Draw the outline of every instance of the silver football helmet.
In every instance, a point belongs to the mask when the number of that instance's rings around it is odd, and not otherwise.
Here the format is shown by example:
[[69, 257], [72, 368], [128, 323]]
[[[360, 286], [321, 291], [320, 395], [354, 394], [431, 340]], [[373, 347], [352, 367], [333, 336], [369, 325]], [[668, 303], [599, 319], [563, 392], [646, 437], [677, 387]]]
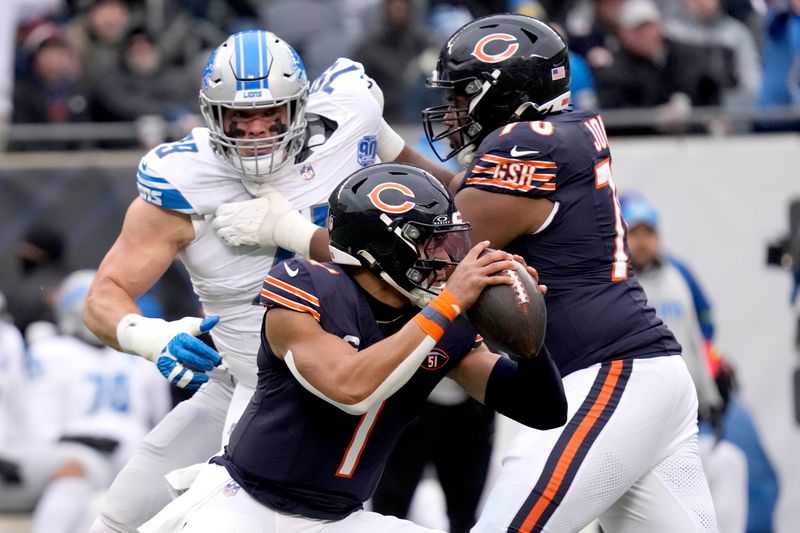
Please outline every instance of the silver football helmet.
[[[204, 71], [199, 97], [201, 111], [210, 132], [210, 142], [216, 153], [244, 175], [245, 179], [264, 182], [267, 176], [294, 158], [302, 149], [306, 129], [305, 108], [309, 85], [302, 60], [289, 44], [268, 31], [252, 30], [233, 34], [212, 53]], [[287, 123], [271, 132], [275, 134], [257, 138], [239, 138], [224, 130], [224, 115], [231, 110], [262, 110], [286, 107]]]

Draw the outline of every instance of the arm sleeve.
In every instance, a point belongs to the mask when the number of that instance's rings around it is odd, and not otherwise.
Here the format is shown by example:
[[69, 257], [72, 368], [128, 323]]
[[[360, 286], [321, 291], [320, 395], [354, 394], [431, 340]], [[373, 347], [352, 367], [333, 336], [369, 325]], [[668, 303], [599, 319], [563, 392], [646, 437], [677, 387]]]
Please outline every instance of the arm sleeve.
[[536, 429], [550, 429], [562, 426], [567, 421], [567, 403], [560, 374], [547, 350], [544, 346], [536, 358], [514, 360], [503, 358], [499, 359], [493, 368], [487, 383], [484, 403], [498, 412], [521, 423]]

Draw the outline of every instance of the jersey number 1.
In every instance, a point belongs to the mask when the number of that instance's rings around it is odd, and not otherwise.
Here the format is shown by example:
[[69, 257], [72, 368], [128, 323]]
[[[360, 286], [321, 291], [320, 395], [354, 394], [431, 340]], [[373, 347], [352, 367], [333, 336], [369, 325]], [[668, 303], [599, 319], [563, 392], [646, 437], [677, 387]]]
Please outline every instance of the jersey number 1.
[[370, 409], [362, 415], [361, 419], [354, 432], [350, 443], [336, 472], [337, 477], [351, 478], [356, 468], [361, 455], [365, 447], [371, 432], [386, 401]]

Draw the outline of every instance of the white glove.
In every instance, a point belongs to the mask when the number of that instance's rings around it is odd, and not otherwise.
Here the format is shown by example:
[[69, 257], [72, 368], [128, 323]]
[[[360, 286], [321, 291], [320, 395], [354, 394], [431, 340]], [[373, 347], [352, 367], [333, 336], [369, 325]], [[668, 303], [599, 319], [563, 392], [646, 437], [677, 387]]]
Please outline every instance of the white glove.
[[310, 251], [310, 245], [313, 235], [319, 228], [297, 211], [281, 193], [271, 188], [263, 188], [264, 196], [252, 200], [224, 204], [218, 207], [212, 224], [221, 240], [230, 246], [248, 245], [271, 246], [278, 246], [307, 257]]
[[212, 329], [219, 321], [218, 315], [205, 318], [193, 317], [186, 317], [176, 321], [168, 322], [161, 319], [146, 318], [133, 312], [123, 317], [116, 328], [117, 340], [122, 350], [128, 353], [139, 355], [155, 363], [160, 372], [174, 385], [192, 390], [196, 390], [209, 379], [206, 373], [221, 364], [222, 360], [219, 354], [207, 345], [195, 337]]

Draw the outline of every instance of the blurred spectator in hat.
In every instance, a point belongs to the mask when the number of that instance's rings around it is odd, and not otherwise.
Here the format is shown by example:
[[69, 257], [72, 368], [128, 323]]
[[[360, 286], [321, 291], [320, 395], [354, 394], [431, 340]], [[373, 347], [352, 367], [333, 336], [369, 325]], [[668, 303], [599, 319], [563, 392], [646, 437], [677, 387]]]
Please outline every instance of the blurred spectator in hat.
[[761, 70], [760, 59], [755, 39], [747, 27], [741, 22], [725, 13], [719, 0], [683, 0], [686, 8], [682, 16], [665, 22], [666, 35], [674, 41], [697, 46], [703, 49], [706, 56], [720, 73], [723, 84], [721, 97], [723, 105], [730, 107], [748, 107], [754, 104], [761, 82]]
[[628, 228], [627, 239], [636, 276], [646, 293], [648, 302], [673, 332], [683, 348], [682, 353], [696, 386], [699, 402], [701, 455], [717, 513], [720, 533], [744, 532], [755, 533], [773, 531], [772, 518], [778, 495], [778, 484], [775, 472], [762, 445], [753, 419], [739, 398], [733, 367], [712, 348], [714, 326], [710, 303], [693, 272], [687, 265], [668, 254], [661, 240], [660, 217], [654, 206], [639, 194], [629, 191], [620, 197], [622, 214]]
[[[15, 85], [13, 123], [61, 123], [89, 121], [89, 107], [87, 92], [80, 79], [80, 67], [76, 55], [53, 23], [41, 23], [31, 30], [22, 45], [23, 54], [29, 66], [24, 75]], [[31, 147], [38, 150], [47, 149], [53, 150], [74, 148], [76, 143], [69, 141], [52, 141], [45, 144], [40, 142]]]
[[160, 51], [152, 35], [141, 27], [136, 27], [129, 31], [124, 43], [121, 60], [107, 70], [96, 82], [94, 88], [94, 98], [99, 116], [107, 120], [132, 121], [144, 116], [157, 116], [169, 121], [181, 121], [196, 114], [197, 87], [194, 78], [190, 77], [184, 69], [164, 65]]
[[42, 226], [34, 226], [27, 231], [16, 247], [16, 254], [21, 274], [19, 280], [6, 290], [6, 296], [8, 311], [19, 330], [24, 334], [27, 326], [36, 321], [47, 321], [55, 323], [52, 308], [57, 288], [69, 270], [65, 260], [66, 245], [63, 235], [53, 228]]
[[15, 54], [15, 43], [18, 25], [24, 22], [58, 11], [62, 6], [63, 0], [1, 0], [0, 5], [0, 152], [5, 149], [6, 130], [7, 124], [11, 119], [13, 103], [14, 68]]
[[614, 133], [683, 132], [689, 130], [688, 120], [692, 106], [706, 106], [719, 104], [721, 84], [715, 72], [701, 49], [665, 38], [660, 14], [655, 4], [650, 0], [628, 0], [619, 13], [619, 37], [622, 48], [610, 66], [595, 71], [595, 80], [598, 99], [601, 108], [657, 108], [654, 127], [635, 128], [626, 130], [615, 130]]
[[627, 193], [620, 197], [622, 214], [628, 228], [627, 234], [631, 263], [636, 271], [636, 277], [647, 295], [647, 301], [673, 333], [682, 346], [682, 355], [696, 388], [699, 408], [699, 419], [712, 424], [717, 430], [717, 435], [711, 434], [701, 435], [699, 443], [701, 456], [717, 514], [719, 533], [744, 533], [747, 513], [747, 460], [741, 449], [720, 439], [724, 402], [706, 360], [704, 342], [692, 298], [692, 293], [684, 277], [663, 247], [659, 225], [659, 216], [654, 206], [637, 193]]

